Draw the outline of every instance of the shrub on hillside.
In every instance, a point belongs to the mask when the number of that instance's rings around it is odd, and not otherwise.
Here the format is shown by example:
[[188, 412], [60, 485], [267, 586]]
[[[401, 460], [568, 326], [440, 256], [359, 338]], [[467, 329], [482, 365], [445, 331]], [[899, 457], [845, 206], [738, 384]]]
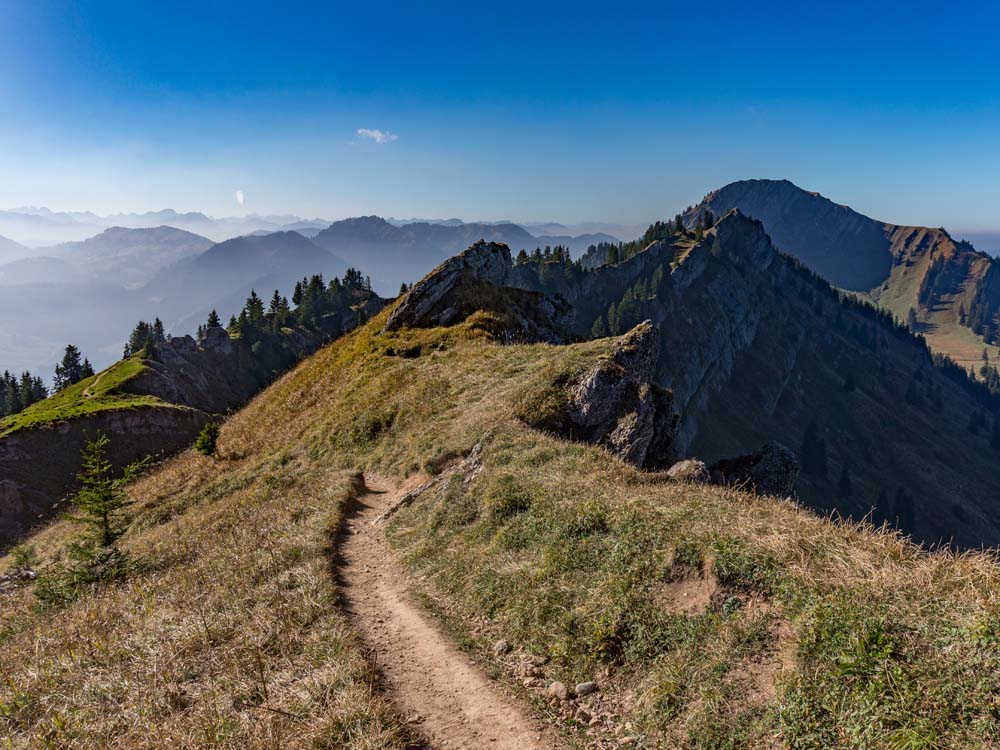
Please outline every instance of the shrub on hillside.
[[215, 455], [220, 426], [216, 423], [210, 422], [205, 424], [198, 436], [195, 443], [195, 448], [201, 453], [207, 456]]

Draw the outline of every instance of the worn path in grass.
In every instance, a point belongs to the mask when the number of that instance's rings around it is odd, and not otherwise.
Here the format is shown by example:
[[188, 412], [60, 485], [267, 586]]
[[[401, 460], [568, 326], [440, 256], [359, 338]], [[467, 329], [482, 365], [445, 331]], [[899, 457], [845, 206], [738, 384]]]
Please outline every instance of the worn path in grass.
[[338, 543], [338, 573], [347, 611], [371, 653], [384, 686], [400, 710], [433, 748], [520, 750], [550, 750], [564, 745], [538, 721], [529, 717], [521, 707], [477, 669], [436, 626], [413, 600], [407, 591], [405, 574], [387, 546], [379, 516], [419, 482], [415, 480], [396, 488], [391, 481], [368, 475], [364, 492], [347, 510]]

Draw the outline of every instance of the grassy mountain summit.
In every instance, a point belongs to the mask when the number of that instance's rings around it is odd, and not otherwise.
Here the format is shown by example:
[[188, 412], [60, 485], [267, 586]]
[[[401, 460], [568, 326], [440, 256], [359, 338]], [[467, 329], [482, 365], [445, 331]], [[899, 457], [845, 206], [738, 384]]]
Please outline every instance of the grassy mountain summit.
[[[892, 533], [824, 520], [790, 502], [635, 470], [602, 449], [535, 430], [524, 420], [563, 405], [575, 383], [612, 349], [616, 338], [569, 344], [512, 344], [496, 331], [498, 308], [447, 326], [385, 328], [391, 310], [303, 361], [223, 425], [217, 460], [186, 451], [133, 485], [134, 521], [121, 543], [138, 565], [122, 580], [92, 590], [58, 610], [38, 610], [29, 585], [0, 592], [0, 656], [8, 679], [0, 687], [0, 730], [18, 746], [269, 747], [398, 748], [421, 727], [395, 712], [338, 603], [336, 530], [357, 494], [351, 473], [435, 480], [393, 516], [387, 531], [417, 590], [477, 658], [584, 745], [709, 748], [808, 748], [989, 747], [999, 741], [998, 570], [988, 555], [928, 553]], [[59, 556], [71, 528], [62, 521], [31, 539], [40, 569]], [[536, 682], [598, 683], [599, 694], [551, 704]], [[530, 684], [519, 670], [530, 656]]]
[[711, 193], [684, 214], [684, 221], [693, 228], [709, 210], [717, 216], [735, 208], [761, 221], [778, 248], [798, 258], [837, 287], [865, 294], [926, 337], [933, 349], [949, 356], [964, 367], [979, 368], [984, 347], [995, 360], [1000, 326], [1000, 285], [995, 260], [966, 242], [957, 242], [942, 228], [903, 226], [874, 220], [822, 196], [799, 188], [787, 180], [747, 180], [730, 184]]

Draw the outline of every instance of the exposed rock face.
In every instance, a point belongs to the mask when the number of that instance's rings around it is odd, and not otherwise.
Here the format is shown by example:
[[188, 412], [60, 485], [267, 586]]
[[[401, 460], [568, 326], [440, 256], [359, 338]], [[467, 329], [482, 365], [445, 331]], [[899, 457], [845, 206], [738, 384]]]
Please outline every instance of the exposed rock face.
[[754, 453], [730, 459], [724, 459], [713, 464], [708, 470], [714, 483], [741, 486], [765, 495], [788, 496], [792, 494], [794, 484], [800, 469], [798, 458], [791, 450], [775, 441], [769, 441]]
[[[488, 282], [498, 287], [508, 286], [512, 259], [507, 245], [480, 240], [458, 255], [443, 263], [414, 286], [390, 315], [383, 330], [392, 331], [404, 326], [417, 327], [438, 324], [439, 303], [462, 281], [478, 280]], [[431, 312], [438, 312], [438, 316], [431, 316]]]
[[441, 265], [412, 288], [391, 313], [384, 327], [384, 331], [394, 331], [404, 327], [448, 326], [462, 321], [475, 312], [490, 314], [495, 322], [489, 329], [502, 340], [513, 342], [542, 341], [561, 344], [571, 338], [572, 308], [564, 299], [509, 286], [512, 264], [509, 248], [503, 244], [479, 241], [460, 254]]
[[711, 478], [707, 466], [703, 461], [696, 459], [685, 459], [674, 464], [667, 471], [667, 475], [671, 480], [679, 482], [707, 482]]
[[573, 391], [568, 404], [564, 430], [571, 436], [590, 442], [604, 445], [623, 460], [639, 467], [658, 468], [669, 464], [676, 430], [676, 418], [672, 411], [672, 399], [669, 393], [654, 385], [653, 380], [659, 349], [659, 337], [651, 322], [646, 320], [617, 341], [608, 357], [600, 360], [583, 378]]
[[[697, 456], [709, 464], [728, 457], [749, 454], [771, 439], [798, 450], [810, 424], [814, 423], [838, 467], [825, 476], [802, 472], [795, 483], [796, 497], [818, 511], [894, 524], [919, 540], [952, 539], [957, 546], [1000, 545], [1000, 472], [986, 432], [972, 438], [966, 428], [971, 414], [997, 409], [996, 402], [934, 365], [924, 342], [899, 329], [890, 319], [841, 294], [790, 257], [775, 251], [763, 224], [734, 209], [698, 238], [693, 232], [657, 241], [621, 263], [572, 274], [540, 274], [538, 263], [518, 263], [512, 271], [513, 285], [564, 296], [576, 308], [575, 333], [587, 337], [598, 318], [608, 324], [610, 307], [631, 306], [632, 320], [651, 319], [659, 332], [660, 350], [653, 382], [670, 390], [680, 421], [671, 450], [678, 456]], [[931, 253], [940, 258], [948, 249], [929, 233], [906, 233], [906, 246], [913, 248], [892, 271], [910, 278]], [[853, 495], [845, 498], [837, 489], [837, 477], [845, 464], [852, 478]], [[844, 387], [849, 375], [855, 388]]]

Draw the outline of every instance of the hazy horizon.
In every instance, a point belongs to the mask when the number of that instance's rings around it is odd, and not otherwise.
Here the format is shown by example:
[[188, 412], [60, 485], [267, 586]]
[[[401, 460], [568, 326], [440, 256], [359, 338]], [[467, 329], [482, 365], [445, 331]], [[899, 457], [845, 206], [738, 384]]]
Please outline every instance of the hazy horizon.
[[[497, 217], [520, 221], [645, 223], [679, 210], [721, 185], [743, 178], [784, 178], [887, 222], [956, 227], [964, 233], [1000, 230], [993, 208], [1000, 200], [1000, 153], [985, 147], [1000, 130], [1000, 111], [991, 94], [998, 69], [994, 54], [979, 34], [998, 18], [995, 8], [973, 6], [960, 15], [934, 5], [808, 7], [783, 2], [764, 15], [749, 5], [718, 10], [682, 4], [609, 8], [507, 5], [503, 13], [448, 4], [427, 8], [383, 7], [243, 4], [238, 14], [218, 5], [197, 5], [199, 24], [189, 23], [191, 6], [141, 6], [122, 2], [40, 3], [15, 0], [0, 11], [0, 157], [0, 205], [128, 214], [168, 207], [220, 216], [246, 212], [338, 218], [357, 215]], [[962, 55], [913, 55], [913, 49], [934, 48], [943, 38]]]

